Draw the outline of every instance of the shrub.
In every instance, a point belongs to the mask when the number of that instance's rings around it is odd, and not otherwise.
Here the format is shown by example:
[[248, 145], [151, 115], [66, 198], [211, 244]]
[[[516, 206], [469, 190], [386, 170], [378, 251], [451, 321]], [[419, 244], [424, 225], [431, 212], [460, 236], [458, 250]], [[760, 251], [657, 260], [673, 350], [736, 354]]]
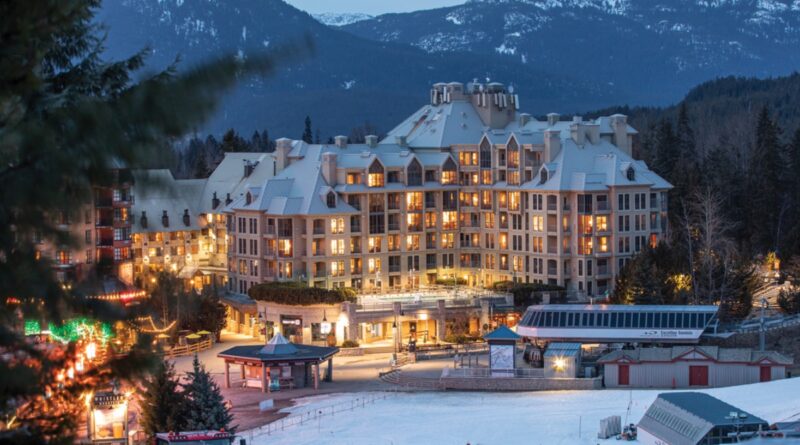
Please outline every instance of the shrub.
[[555, 294], [551, 294], [551, 303], [566, 303], [564, 292], [564, 288], [560, 286], [542, 283], [515, 283], [511, 281], [500, 281], [493, 283], [492, 288], [499, 292], [508, 292], [513, 294], [515, 306], [528, 306], [534, 304], [540, 304], [542, 300], [541, 292], [554, 292]]
[[470, 333], [469, 335], [465, 334], [450, 334], [445, 337], [444, 341], [448, 343], [461, 344], [470, 343], [480, 341], [483, 339], [476, 333]]
[[436, 278], [436, 284], [439, 285], [447, 286], [462, 285], [466, 285], [467, 283], [466, 279], [460, 277], [454, 280], [454, 278], [450, 277], [445, 277], [443, 278]]
[[358, 342], [353, 340], [344, 340], [341, 345], [342, 348], [356, 348], [360, 346]]
[[355, 293], [353, 289], [347, 288], [343, 288], [331, 290], [313, 287], [309, 287], [301, 283], [292, 282], [280, 283], [261, 283], [250, 288], [248, 292], [249, 296], [254, 300], [271, 302], [279, 304], [294, 305], [336, 304], [348, 301], [355, 301]]

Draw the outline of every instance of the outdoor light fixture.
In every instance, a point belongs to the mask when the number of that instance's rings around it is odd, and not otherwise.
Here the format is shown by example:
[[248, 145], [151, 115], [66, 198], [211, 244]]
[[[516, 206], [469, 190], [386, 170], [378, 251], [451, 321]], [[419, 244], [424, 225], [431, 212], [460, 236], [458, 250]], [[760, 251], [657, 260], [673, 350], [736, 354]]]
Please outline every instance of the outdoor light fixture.
[[323, 313], [323, 317], [322, 322], [320, 325], [320, 330], [321, 334], [326, 335], [330, 334], [332, 328], [331, 323], [327, 321], [326, 314], [324, 310]]
[[566, 363], [564, 359], [562, 358], [556, 358], [554, 361], [554, 368], [558, 371], [562, 371], [565, 369]]

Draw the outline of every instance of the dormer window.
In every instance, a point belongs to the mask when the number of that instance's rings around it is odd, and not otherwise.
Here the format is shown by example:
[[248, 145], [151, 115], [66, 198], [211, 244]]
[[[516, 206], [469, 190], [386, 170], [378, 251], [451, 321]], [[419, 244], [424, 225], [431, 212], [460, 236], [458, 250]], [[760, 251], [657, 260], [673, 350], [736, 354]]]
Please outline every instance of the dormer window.
[[335, 208], [336, 206], [336, 195], [333, 191], [329, 192], [328, 193], [326, 197], [326, 204], [328, 208]]
[[249, 205], [252, 201], [252, 196], [250, 192], [247, 192], [245, 197], [246, 205]]
[[628, 168], [626, 171], [626, 176], [629, 181], [635, 181], [636, 179], [635, 175], [635, 171], [633, 167], [628, 167]]
[[368, 187], [384, 187], [384, 170], [381, 164], [376, 160], [370, 166], [368, 170]]
[[413, 159], [409, 165], [407, 169], [407, 185], [412, 186], [418, 186], [422, 185], [422, 167], [418, 160]]
[[543, 168], [542, 168], [540, 172], [540, 182], [538, 183], [542, 184], [546, 183], [548, 179], [548, 173], [547, 169]]
[[480, 158], [480, 167], [486, 169], [492, 168], [491, 149], [491, 144], [485, 139], [483, 139], [480, 146], [479, 156]]
[[441, 184], [445, 185], [452, 184], [456, 184], [457, 178], [457, 168], [452, 158], [447, 158], [442, 168], [441, 179]]

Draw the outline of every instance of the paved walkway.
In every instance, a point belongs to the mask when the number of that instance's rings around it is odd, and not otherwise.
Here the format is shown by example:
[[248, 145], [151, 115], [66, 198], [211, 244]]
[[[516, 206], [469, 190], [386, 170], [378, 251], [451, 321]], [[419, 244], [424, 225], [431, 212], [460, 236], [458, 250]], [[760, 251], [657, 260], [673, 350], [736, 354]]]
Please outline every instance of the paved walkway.
[[[229, 389], [224, 389], [224, 361], [217, 357], [218, 353], [235, 346], [261, 343], [249, 337], [223, 333], [220, 343], [215, 344], [211, 349], [201, 352], [198, 356], [201, 362], [212, 375], [222, 390], [223, 396], [231, 402], [234, 421], [240, 431], [246, 430], [260, 426], [283, 417], [279, 410], [292, 405], [294, 399], [314, 395], [347, 392], [376, 391], [390, 389], [392, 385], [379, 380], [379, 372], [388, 370], [391, 357], [390, 353], [369, 354], [361, 356], [335, 356], [333, 360], [333, 382], [321, 382], [319, 390], [308, 388], [280, 391], [266, 394], [255, 388], [233, 387]], [[173, 359], [177, 375], [181, 376], [192, 369], [193, 356], [185, 356]], [[266, 412], [259, 411], [259, 402], [273, 398], [275, 408]], [[232, 369], [232, 375], [236, 375], [237, 371]]]

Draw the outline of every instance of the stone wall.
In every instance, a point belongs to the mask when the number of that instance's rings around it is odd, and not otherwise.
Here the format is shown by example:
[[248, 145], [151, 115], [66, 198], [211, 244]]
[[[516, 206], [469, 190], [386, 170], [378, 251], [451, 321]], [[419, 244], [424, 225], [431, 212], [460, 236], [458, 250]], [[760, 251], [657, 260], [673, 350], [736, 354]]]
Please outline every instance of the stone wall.
[[593, 390], [602, 388], [601, 379], [597, 378], [558, 379], [536, 378], [477, 378], [445, 377], [440, 379], [441, 389], [450, 390], [483, 391], [542, 391], [565, 390]]

